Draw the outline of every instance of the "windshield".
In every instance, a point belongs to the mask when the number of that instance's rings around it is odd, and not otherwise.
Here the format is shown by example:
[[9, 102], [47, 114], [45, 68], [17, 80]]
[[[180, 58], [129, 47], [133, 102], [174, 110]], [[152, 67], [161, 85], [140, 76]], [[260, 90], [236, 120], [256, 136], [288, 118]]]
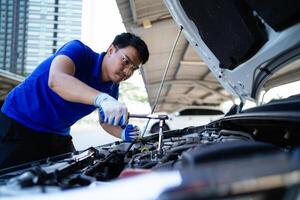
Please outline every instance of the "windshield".
[[262, 91], [261, 89], [259, 105], [260, 104], [265, 104], [271, 101], [276, 100], [285, 99], [291, 96], [295, 95], [300, 94], [300, 58], [299, 58], [285, 66], [270, 76], [268, 80], [264, 85]]

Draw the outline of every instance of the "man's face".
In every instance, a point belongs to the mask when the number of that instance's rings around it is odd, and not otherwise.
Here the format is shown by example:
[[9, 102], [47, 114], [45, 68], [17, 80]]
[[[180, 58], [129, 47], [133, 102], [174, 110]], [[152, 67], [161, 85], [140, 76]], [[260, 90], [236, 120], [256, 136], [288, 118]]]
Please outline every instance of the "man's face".
[[130, 46], [123, 48], [119, 49], [111, 45], [107, 52], [108, 58], [107, 77], [112, 81], [118, 83], [129, 78], [134, 72], [136, 70], [140, 67], [141, 63], [139, 59], [138, 52], [134, 47]]

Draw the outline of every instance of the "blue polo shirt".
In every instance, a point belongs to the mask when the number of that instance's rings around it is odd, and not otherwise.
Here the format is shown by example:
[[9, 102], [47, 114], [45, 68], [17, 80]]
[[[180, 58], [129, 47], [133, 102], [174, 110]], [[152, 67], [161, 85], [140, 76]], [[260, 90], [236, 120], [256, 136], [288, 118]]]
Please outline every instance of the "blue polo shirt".
[[101, 71], [103, 58], [105, 53], [98, 54], [78, 40], [74, 40], [67, 43], [63, 46], [54, 54], [41, 63], [28, 78], [12, 90], [7, 96], [1, 111], [25, 126], [42, 133], [51, 133], [63, 135], [68, 135], [70, 132], [70, 127], [78, 120], [94, 111], [95, 107], [91, 105], [70, 102], [65, 100], [59, 96], [52, 90], [48, 86], [49, 71], [52, 60], [58, 55], [66, 55], [74, 62], [76, 69], [74, 76], [86, 84], [102, 92], [107, 93], [117, 99], [118, 99], [118, 92], [119, 84], [101, 81]]

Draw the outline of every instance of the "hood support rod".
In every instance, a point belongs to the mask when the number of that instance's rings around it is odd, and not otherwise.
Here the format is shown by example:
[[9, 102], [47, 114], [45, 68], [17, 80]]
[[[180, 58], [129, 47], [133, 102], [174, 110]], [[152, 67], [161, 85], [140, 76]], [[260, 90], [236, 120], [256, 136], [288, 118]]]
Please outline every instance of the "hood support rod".
[[[182, 32], [183, 28], [184, 27], [180, 26], [180, 29], [177, 36], [175, 40], [170, 54], [167, 62], [163, 76], [161, 81], [160, 86], [157, 93], [155, 103], [153, 105], [151, 112], [151, 114], [153, 114], [157, 105], [159, 98], [161, 94], [161, 92], [165, 79], [166, 76], [171, 62], [172, 58], [174, 54], [175, 48], [178, 42], [180, 36]], [[145, 133], [149, 123], [150, 119], [148, 119], [144, 130], [142, 136], [143, 137]]]

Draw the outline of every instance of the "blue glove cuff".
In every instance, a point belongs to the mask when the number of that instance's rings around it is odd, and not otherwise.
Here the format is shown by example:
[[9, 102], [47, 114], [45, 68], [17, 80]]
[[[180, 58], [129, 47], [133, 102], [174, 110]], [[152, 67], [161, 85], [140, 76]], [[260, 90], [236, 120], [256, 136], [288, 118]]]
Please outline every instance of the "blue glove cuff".
[[132, 141], [132, 138], [131, 138], [129, 133], [134, 129], [134, 126], [131, 124], [127, 124], [129, 125], [126, 125], [125, 129], [122, 130], [121, 137], [123, 140], [128, 142]]
[[104, 121], [105, 119], [105, 115], [103, 110], [100, 106], [99, 108], [99, 119], [100, 117], [99, 121], [102, 123], [106, 122]]

